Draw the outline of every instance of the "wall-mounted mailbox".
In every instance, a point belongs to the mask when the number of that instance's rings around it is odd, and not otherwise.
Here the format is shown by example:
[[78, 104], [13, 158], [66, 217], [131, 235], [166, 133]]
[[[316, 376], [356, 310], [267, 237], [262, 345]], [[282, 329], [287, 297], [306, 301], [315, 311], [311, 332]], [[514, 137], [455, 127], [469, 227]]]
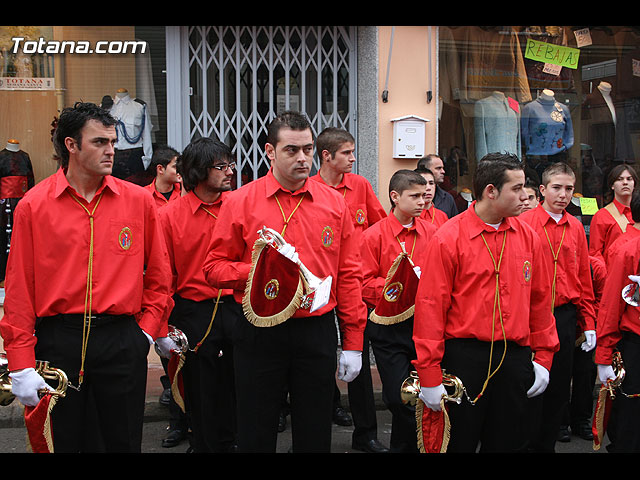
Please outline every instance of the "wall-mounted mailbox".
[[419, 159], [425, 155], [425, 124], [430, 120], [413, 115], [408, 115], [401, 117], [392, 119], [393, 125], [393, 158], [403, 159], [401, 158]]

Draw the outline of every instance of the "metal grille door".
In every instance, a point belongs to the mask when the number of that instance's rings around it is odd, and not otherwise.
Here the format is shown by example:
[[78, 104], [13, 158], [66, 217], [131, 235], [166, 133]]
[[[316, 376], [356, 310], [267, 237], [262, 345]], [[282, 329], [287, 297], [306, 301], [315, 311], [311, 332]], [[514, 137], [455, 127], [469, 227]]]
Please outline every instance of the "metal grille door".
[[[356, 74], [356, 27], [318, 26], [194, 26], [187, 27], [189, 86], [189, 138], [216, 137], [233, 148], [238, 166], [237, 186], [265, 175], [270, 165], [264, 153], [267, 125], [276, 114], [288, 109], [302, 111], [310, 119], [315, 136], [327, 126], [343, 127], [355, 136]], [[319, 167], [316, 157], [313, 172]]]

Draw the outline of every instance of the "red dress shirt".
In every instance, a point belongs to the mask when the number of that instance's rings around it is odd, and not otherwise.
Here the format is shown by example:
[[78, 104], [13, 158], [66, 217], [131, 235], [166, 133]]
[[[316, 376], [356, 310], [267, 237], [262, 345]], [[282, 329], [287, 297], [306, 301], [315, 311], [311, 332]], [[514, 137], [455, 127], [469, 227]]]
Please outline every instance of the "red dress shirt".
[[[218, 290], [210, 285], [205, 278], [202, 267], [207, 254], [213, 231], [221, 205], [228, 192], [222, 192], [217, 201], [212, 204], [205, 204], [197, 196], [191, 191], [175, 201], [169, 203], [159, 211], [159, 216], [162, 226], [167, 246], [173, 277], [172, 293], [177, 293], [180, 297], [194, 301], [202, 301], [217, 298]], [[223, 290], [222, 295], [231, 295], [231, 290]]]
[[607, 269], [607, 275], [598, 314], [596, 335], [597, 341], [595, 356], [595, 363], [599, 364], [610, 365], [612, 361], [612, 354], [621, 337], [623, 331], [630, 331], [640, 336], [640, 309], [626, 303], [622, 297], [621, 293], [624, 288], [633, 282], [627, 276], [639, 274], [640, 250], [640, 235], [626, 242], [621, 248], [612, 251]]
[[494, 333], [494, 342], [503, 342], [503, 337], [498, 312], [495, 316], [495, 325], [492, 329], [496, 283], [495, 267], [483, 239], [483, 234], [497, 265], [505, 236], [506, 240], [499, 270], [500, 302], [507, 340], [523, 345], [529, 345], [534, 353], [536, 362], [549, 369], [555, 352], [559, 346], [555, 323], [549, 305], [551, 290], [550, 277], [539, 237], [532, 228], [517, 218], [505, 218], [497, 230], [486, 224], [475, 214], [475, 201], [467, 210], [452, 218], [437, 230], [427, 249], [425, 260], [428, 270], [422, 273], [417, 294], [414, 321], [414, 341], [418, 358], [414, 362], [423, 386], [435, 386], [442, 382], [441, 362], [446, 338], [474, 338], [489, 343]]
[[[311, 315], [321, 315], [335, 308], [341, 323], [343, 350], [361, 350], [367, 315], [366, 307], [359, 293], [362, 287], [361, 259], [359, 242], [355, 241], [353, 221], [344, 198], [334, 190], [316, 181], [306, 181], [303, 187], [293, 193], [282, 188], [270, 170], [265, 176], [253, 181], [230, 193], [223, 203], [204, 265], [205, 276], [211, 285], [234, 290], [235, 300], [241, 303], [251, 266], [251, 253], [259, 231], [264, 225], [281, 233], [284, 225], [283, 215], [276, 201], [276, 196], [287, 218], [299, 206], [291, 218], [283, 238], [295, 247], [301, 262], [315, 275], [320, 278], [332, 276], [331, 298], [328, 304]], [[299, 309], [293, 317], [305, 317], [310, 315], [308, 310]]]
[[362, 239], [363, 287], [363, 298], [368, 307], [375, 308], [381, 296], [387, 275], [394, 261], [402, 251], [400, 241], [404, 244], [405, 250], [409, 253], [414, 264], [420, 267], [422, 272], [426, 271], [425, 257], [426, 248], [437, 228], [421, 218], [415, 218], [412, 226], [408, 228], [404, 227], [392, 213], [389, 216], [365, 230]]
[[[357, 231], [361, 232], [378, 221], [387, 216], [385, 211], [367, 179], [359, 175], [351, 173], [345, 173], [342, 180], [337, 186], [330, 186], [341, 193], [345, 199], [349, 208], [351, 217], [353, 221]], [[318, 173], [310, 178], [323, 184], [329, 186]]]
[[537, 233], [543, 245], [543, 250], [553, 281], [554, 263], [554, 254], [558, 254], [555, 284], [555, 300], [554, 307], [570, 303], [577, 306], [578, 325], [581, 331], [595, 330], [595, 301], [591, 273], [588, 248], [584, 226], [574, 216], [566, 212], [557, 223], [547, 212], [540, 203], [537, 207], [521, 214], [519, 218], [532, 226]]
[[149, 184], [144, 187], [152, 193], [157, 206], [162, 207], [166, 205], [171, 201], [181, 198], [181, 184], [176, 182], [173, 186], [173, 190], [168, 200], [162, 193], [158, 192], [155, 186], [155, 180]]
[[[600, 254], [607, 263], [608, 248], [616, 238], [620, 236], [623, 232], [616, 220], [606, 208], [600, 208], [593, 217], [590, 224], [590, 228], [589, 251], [591, 255]], [[618, 210], [622, 215], [626, 216], [630, 224], [634, 224], [630, 207], [624, 206], [614, 198], [613, 203]]]
[[[35, 318], [61, 314], [84, 314], [90, 239], [90, 222], [88, 214], [70, 194], [76, 194], [61, 169], [28, 192], [16, 208], [11, 250], [8, 261], [6, 285], [5, 313], [0, 327], [11, 370], [34, 366]], [[154, 338], [167, 335], [166, 318], [174, 303], [169, 294], [171, 278], [166, 248], [153, 199], [143, 188], [107, 175], [90, 205], [80, 200], [90, 212], [99, 200], [94, 216], [94, 246], [92, 304], [91, 312], [96, 314], [135, 315], [141, 328]]]
[[426, 221], [432, 224], [437, 228], [446, 222], [449, 218], [445, 212], [436, 208], [432, 203], [430, 207], [431, 208], [423, 210], [423, 211], [420, 217]]

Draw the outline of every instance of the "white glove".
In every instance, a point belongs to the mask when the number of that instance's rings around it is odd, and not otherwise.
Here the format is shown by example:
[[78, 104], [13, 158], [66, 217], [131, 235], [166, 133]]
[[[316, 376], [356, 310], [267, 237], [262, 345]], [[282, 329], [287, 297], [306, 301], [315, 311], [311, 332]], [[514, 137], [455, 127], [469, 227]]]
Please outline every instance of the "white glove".
[[632, 281], [639, 284], [640, 286], [640, 276], [634, 275], [629, 275], [628, 278]]
[[298, 254], [295, 250], [295, 249], [291, 244], [287, 243], [284, 244], [277, 249], [277, 251], [290, 260], [295, 263], [298, 263]]
[[346, 382], [350, 382], [356, 378], [360, 372], [362, 365], [362, 351], [346, 351], [342, 351], [339, 358], [338, 369], [338, 378]]
[[154, 344], [154, 340], [153, 339], [148, 333], [143, 330], [142, 331], [147, 338], [151, 346], [152, 345]]
[[608, 380], [614, 380], [616, 377], [612, 365], [606, 365], [598, 364], [597, 367], [598, 373], [598, 377], [603, 385], [607, 385]]
[[445, 387], [441, 384], [434, 387], [421, 387], [419, 398], [429, 408], [434, 411], [441, 411], [441, 400], [443, 396], [447, 394]]
[[38, 392], [44, 389], [55, 390], [47, 384], [41, 375], [36, 372], [34, 368], [26, 368], [21, 370], [8, 373], [11, 379], [12, 388], [12, 392], [21, 403], [26, 406], [36, 406], [40, 400]]
[[421, 276], [421, 270], [420, 266], [417, 266], [417, 265], [413, 267], [413, 269], [415, 273], [418, 278], [419, 280]]
[[543, 393], [547, 387], [549, 382], [549, 372], [546, 368], [535, 362], [532, 362], [535, 376], [535, 379], [533, 384], [527, 392], [527, 397], [530, 398], [534, 397]]
[[171, 358], [172, 352], [181, 352], [180, 348], [174, 340], [169, 337], [161, 337], [156, 340], [155, 343], [158, 348], [159, 355], [165, 358]]
[[584, 332], [586, 340], [581, 344], [581, 349], [586, 352], [592, 351], [594, 347], [595, 349], [596, 343], [596, 332], [593, 330], [589, 330]]

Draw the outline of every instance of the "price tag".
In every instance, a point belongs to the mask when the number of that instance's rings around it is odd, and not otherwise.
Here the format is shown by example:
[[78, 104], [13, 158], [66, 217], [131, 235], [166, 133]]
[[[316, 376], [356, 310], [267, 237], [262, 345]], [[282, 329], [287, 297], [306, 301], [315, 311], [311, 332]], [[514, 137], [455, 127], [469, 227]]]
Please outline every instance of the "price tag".
[[585, 28], [574, 31], [574, 35], [575, 35], [578, 48], [586, 46], [592, 45], [592, 41], [589, 28]]
[[597, 204], [597, 200], [594, 198], [580, 197], [580, 203], [581, 211], [583, 215], [594, 215], [599, 209]]

